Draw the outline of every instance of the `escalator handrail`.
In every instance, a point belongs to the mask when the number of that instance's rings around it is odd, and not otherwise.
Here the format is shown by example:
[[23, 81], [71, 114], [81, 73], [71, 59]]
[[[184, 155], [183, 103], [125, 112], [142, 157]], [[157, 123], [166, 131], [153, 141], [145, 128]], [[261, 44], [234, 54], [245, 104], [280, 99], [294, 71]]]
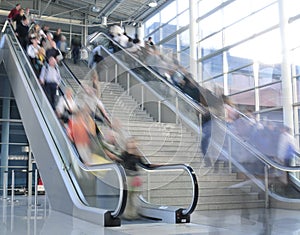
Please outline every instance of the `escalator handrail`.
[[237, 142], [248, 150], [248, 151], [253, 153], [255, 157], [259, 159], [269, 166], [282, 171], [291, 172], [300, 172], [300, 166], [286, 166], [276, 162], [263, 154], [247, 142], [243, 140], [235, 134], [229, 129], [222, 123], [221, 128], [226, 128], [226, 131], [229, 135], [232, 138]]
[[[139, 164], [139, 168], [140, 167], [147, 171], [163, 171], [178, 170], [182, 170], [186, 171], [189, 175], [191, 179], [193, 188], [193, 193], [192, 200], [188, 208], [184, 209], [180, 212], [184, 215], [190, 215], [195, 209], [197, 205], [199, 193], [198, 181], [197, 180], [196, 174], [192, 167], [189, 166], [185, 164], [164, 164], [160, 165], [152, 166], [150, 161], [140, 149], [139, 151], [141, 155], [144, 159], [147, 162], [148, 166]], [[110, 149], [107, 150], [111, 152], [117, 156], [121, 153], [117, 153]], [[100, 138], [99, 140], [104, 148], [108, 148], [102, 142], [104, 141]]]
[[173, 91], [175, 91], [178, 96], [179, 94], [180, 98], [181, 98], [191, 106], [201, 113], [203, 114], [207, 112], [207, 109], [203, 106], [199, 104], [196, 104], [192, 101], [185, 95], [178, 91], [178, 89], [176, 88], [171, 84], [167, 82], [160, 76], [149, 68], [150, 67], [142, 62], [142, 61], [135, 57], [129, 52], [125, 49], [119, 44], [104, 33], [103, 32], [99, 32], [90, 42], [91, 44], [97, 37], [102, 36], [106, 38], [119, 47], [122, 51], [123, 52], [131, 58], [140, 64], [149, 72], [166, 85]]
[[[230, 131], [229, 130], [223, 120], [214, 114], [212, 112], [212, 115], [217, 122], [217, 123], [221, 124], [222, 128], [227, 131], [229, 135], [233, 137], [236, 141], [238, 139], [240, 140], [238, 142], [243, 146], [247, 148], [250, 151], [256, 155], [254, 156], [260, 159], [264, 162], [273, 167], [278, 169], [279, 170], [283, 169], [287, 170], [289, 169], [295, 171], [295, 168], [293, 167], [287, 167], [279, 164], [273, 161], [266, 156], [265, 156], [257, 150], [252, 146], [246, 143], [238, 138], [235, 134]], [[121, 63], [124, 67], [125, 65], [123, 63], [116, 58], [115, 58], [113, 54], [111, 55], [120, 65]], [[243, 117], [250, 121], [252, 120], [248, 118], [248, 117], [240, 112], [239, 112]], [[200, 106], [197, 107], [197, 104], [194, 103], [194, 108], [195, 106], [197, 108], [195, 109], [200, 112]], [[99, 33], [99, 35], [103, 35], [111, 40], [108, 36], [102, 33]], [[168, 85], [171, 85], [169, 84], [162, 79], [162, 81]], [[106, 48], [103, 47], [101, 48], [107, 52]], [[191, 103], [193, 101], [188, 100], [189, 102], [187, 103]], [[136, 77], [138, 77], [137, 74]], [[177, 89], [176, 90], [178, 93]]]
[[[292, 172], [296, 172], [300, 171], [300, 167], [291, 167], [282, 165], [270, 159], [266, 156], [264, 155], [256, 149], [251, 145], [243, 141], [238, 137], [232, 133], [233, 132], [227, 130], [230, 137], [231, 136], [232, 137], [237, 141], [244, 147], [245, 147], [254, 154], [254, 156], [262, 161], [270, 167], [274, 167], [274, 168], [279, 170]], [[174, 91], [177, 93], [181, 93], [182, 92], [175, 88], [170, 84], [168, 83], [156, 73], [155, 73], [146, 65], [128, 52], [117, 43], [108, 36], [101, 32], [97, 35], [102, 36], [106, 38], [116, 45], [118, 45], [122, 50], [125, 53], [133, 59], [138, 62], [142, 65], [152, 74], [158, 78]], [[194, 102], [183, 95], [181, 95], [186, 102], [194, 108], [201, 113], [204, 113], [200, 111], [207, 109], [204, 107], [199, 106], [199, 104], [195, 104]], [[252, 120], [247, 116], [238, 110], [236, 109], [234, 110], [241, 116], [246, 119], [253, 124], [253, 120]], [[223, 128], [225, 127], [226, 129], [226, 124], [218, 117], [213, 113], [210, 114], [220, 123], [222, 123]], [[299, 151], [295, 151], [295, 155], [297, 155], [297, 157], [300, 157], [300, 153]], [[92, 40], [91, 42], [97, 38], [97, 36], [96, 35]]]
[[[127, 190], [125, 172], [123, 167], [118, 164], [114, 163], [109, 163], [100, 165], [88, 166], [84, 165], [79, 159], [78, 156], [76, 157], [77, 163], [81, 168], [82, 169], [86, 171], [98, 171], [114, 169], [117, 173], [120, 184], [120, 194], [118, 205], [114, 212], [112, 210], [111, 214], [114, 218], [120, 216], [118, 215], [122, 214], [124, 210], [126, 205], [127, 195]], [[37, 78], [28, 59], [19, 42], [15, 34], [11, 34], [14, 36], [14, 39], [17, 43], [23, 56], [31, 71], [31, 75], [35, 76], [36, 81], [38, 79]], [[67, 171], [66, 171], [69, 175], [69, 166], [65, 163], [64, 159], [61, 155], [59, 148], [58, 151], [60, 158], [64, 167]], [[4, 33], [6, 29], [7, 26], [11, 28], [9, 29], [13, 32], [12, 28], [9, 22], [5, 25], [5, 29], [2, 30], [2, 33]], [[41, 115], [44, 117], [45, 119], [45, 115]], [[52, 140], [55, 142], [55, 139]], [[27, 76], [25, 72], [25, 76]], [[11, 45], [13, 45], [12, 42]], [[46, 120], [45, 121], [47, 124]]]
[[192, 167], [189, 166], [185, 164], [166, 164], [164, 165], [160, 165], [151, 167], [147, 167], [140, 165], [140, 167], [141, 167], [148, 171], [160, 171], [179, 170], [183, 170], [187, 172], [192, 180], [193, 192], [192, 200], [188, 208], [182, 210], [182, 214], [185, 215], [190, 215], [195, 209], [197, 205], [199, 193], [199, 189], [197, 179], [196, 174]]

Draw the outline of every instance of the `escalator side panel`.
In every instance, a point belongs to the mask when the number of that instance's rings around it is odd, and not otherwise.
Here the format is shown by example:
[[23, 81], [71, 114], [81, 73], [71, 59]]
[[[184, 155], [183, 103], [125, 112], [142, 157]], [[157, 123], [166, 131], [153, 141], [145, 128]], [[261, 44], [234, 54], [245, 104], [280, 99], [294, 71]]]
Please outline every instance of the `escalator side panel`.
[[[48, 128], [44, 120], [28, 84], [25, 77], [22, 73], [22, 69], [13, 51], [11, 44], [8, 41], [10, 40], [5, 40], [4, 47], [2, 50], [4, 60], [4, 64], [19, 110], [23, 122], [24, 128], [34, 156], [36, 160], [41, 173], [50, 203], [52, 209], [58, 211], [95, 223], [107, 226], [121, 225], [118, 221], [108, 217], [107, 215], [107, 211], [97, 208], [86, 207], [80, 200], [65, 169], [57, 151], [57, 146], [55, 146]], [[49, 105], [45, 103], [44, 106]]]

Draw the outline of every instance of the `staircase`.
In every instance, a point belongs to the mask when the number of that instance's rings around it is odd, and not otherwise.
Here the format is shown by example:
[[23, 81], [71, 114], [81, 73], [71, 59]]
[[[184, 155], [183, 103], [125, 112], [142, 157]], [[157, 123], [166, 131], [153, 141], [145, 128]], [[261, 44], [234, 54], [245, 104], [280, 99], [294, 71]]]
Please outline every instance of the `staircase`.
[[[181, 124], [155, 122], [153, 118], [145, 110], [141, 110], [137, 102], [118, 84], [101, 82], [100, 84], [102, 96], [102, 101], [112, 116], [122, 120], [123, 126], [127, 132], [138, 140], [140, 150], [149, 158], [152, 163], [167, 163], [171, 164], [180, 163], [185, 163], [191, 165], [196, 172], [200, 190], [197, 210], [229, 209], [248, 208], [264, 207], [264, 200], [261, 200], [258, 192], [253, 191], [252, 185], [243, 185], [239, 186], [244, 180], [238, 178], [236, 173], [230, 173], [227, 165], [223, 162], [218, 162], [216, 167], [217, 173], [214, 168], [205, 168], [201, 162], [200, 139]], [[172, 173], [157, 173], [151, 175], [151, 197], [146, 189], [143, 196], [153, 203], [164, 205], [175, 205], [184, 206], [188, 205], [191, 193], [191, 189], [189, 177]], [[161, 185], [162, 178], [171, 178], [166, 185]], [[147, 188], [148, 184], [143, 187]]]
[[[185, 163], [193, 167], [196, 173], [200, 190], [198, 204], [196, 210], [240, 209], [243, 208], [253, 208], [264, 207], [264, 201], [251, 183], [243, 185], [243, 179], [239, 179], [236, 173], [228, 173], [229, 169], [224, 162], [218, 162], [216, 168], [211, 168], [204, 167], [201, 160], [202, 156], [199, 145], [200, 141], [199, 136], [196, 136], [182, 124], [168, 123], [160, 123], [154, 120], [149, 113], [141, 109], [140, 105], [117, 83], [112, 83], [100, 82], [101, 96], [102, 101], [109, 113], [115, 118], [120, 120], [125, 131], [136, 138], [139, 144], [139, 148], [149, 159], [153, 163], [167, 163], [171, 164], [180, 163]], [[189, 177], [181, 174], [169, 172], [165, 173], [156, 172], [150, 176], [146, 175], [148, 184], [144, 184], [144, 196], [149, 202], [164, 205], [174, 205], [186, 207], [190, 203], [191, 187]], [[84, 78], [83, 73], [88, 74], [88, 72], [80, 70], [81, 66], [69, 66], [73, 73], [79, 78]], [[166, 184], [162, 185], [162, 183], [169, 179]]]

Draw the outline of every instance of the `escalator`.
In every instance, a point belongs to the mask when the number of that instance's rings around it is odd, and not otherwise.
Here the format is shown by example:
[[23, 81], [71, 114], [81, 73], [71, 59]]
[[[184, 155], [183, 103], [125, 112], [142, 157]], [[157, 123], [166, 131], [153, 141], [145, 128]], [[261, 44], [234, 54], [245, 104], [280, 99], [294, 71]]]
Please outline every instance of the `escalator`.
[[[60, 123], [51, 107], [27, 58], [20, 46], [10, 25], [6, 22], [2, 31], [0, 60], [5, 67], [22, 120], [27, 137], [33, 154], [38, 166], [47, 194], [52, 209], [95, 223], [105, 226], [119, 226], [121, 222], [120, 217], [125, 209], [127, 196], [127, 181], [124, 169], [121, 165], [106, 159], [102, 149], [101, 155], [105, 160], [101, 163], [89, 166], [84, 165], [80, 160], [77, 152]], [[173, 223], [185, 223], [190, 221], [190, 216], [196, 206], [198, 198], [198, 189], [196, 177], [192, 169], [184, 164], [160, 166], [143, 170], [144, 174], [145, 187], [151, 187], [146, 178], [157, 172], [170, 172], [178, 177], [184, 174], [190, 179], [190, 193], [185, 207], [168, 207], [152, 204], [141, 198], [141, 214], [146, 217]], [[72, 75], [68, 75], [64, 70], [63, 85], [70, 85], [72, 81]], [[80, 85], [73, 81], [77, 87], [80, 91]]]
[[[141, 107], [147, 110], [157, 121], [168, 122], [182, 122], [195, 133], [203, 137], [202, 129], [200, 124], [201, 116], [209, 112], [211, 116], [211, 129], [210, 131], [212, 135], [207, 154], [212, 162], [217, 162], [220, 158], [228, 164], [230, 169], [245, 176], [247, 181], [254, 182], [265, 198], [266, 207], [270, 206], [286, 208], [300, 208], [299, 177], [299, 153], [295, 154], [293, 162], [290, 166], [285, 166], [266, 156], [260, 152], [256, 146], [242, 138], [239, 134], [226, 124], [224, 120], [224, 112], [223, 103], [211, 93], [204, 89], [200, 90], [205, 98], [207, 107], [196, 103], [171, 84], [154, 71], [149, 64], [145, 64], [137, 58], [120, 47], [118, 52], [112, 53], [111, 49], [103, 46], [101, 52], [105, 59], [98, 64], [96, 68], [102, 81], [111, 82], [117, 82], [139, 102]], [[102, 33], [100, 33], [90, 41], [93, 45], [98, 45], [104, 41], [112, 43], [116, 45], [110, 38]], [[239, 118], [243, 120], [245, 127], [253, 125], [254, 122], [241, 113]], [[286, 173], [288, 176], [288, 182], [282, 183], [277, 183]]]
[[[120, 221], [119, 217], [124, 210], [126, 203], [126, 179], [124, 169], [119, 165], [112, 163], [88, 167], [83, 164], [78, 160], [78, 156], [50, 105], [40, 85], [28, 60], [20, 46], [10, 25], [6, 23], [2, 31], [1, 44], [1, 60], [7, 73], [8, 78], [22, 119], [23, 124], [30, 146], [32, 152], [39, 169], [47, 194], [52, 209], [89, 221], [106, 226], [116, 226], [120, 225]], [[103, 201], [103, 198], [107, 196], [101, 189], [108, 183], [103, 180], [104, 173], [112, 175], [116, 180], [110, 184], [115, 188], [115, 195], [108, 203]]]

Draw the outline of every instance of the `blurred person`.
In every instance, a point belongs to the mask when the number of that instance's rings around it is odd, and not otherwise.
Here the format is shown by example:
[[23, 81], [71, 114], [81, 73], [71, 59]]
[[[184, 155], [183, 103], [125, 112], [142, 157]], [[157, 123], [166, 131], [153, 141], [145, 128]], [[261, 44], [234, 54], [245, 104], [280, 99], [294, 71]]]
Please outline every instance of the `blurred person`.
[[192, 98], [196, 103], [200, 103], [200, 92], [195, 82], [191, 76], [191, 75], [186, 76], [186, 74], [183, 79], [180, 81], [180, 85], [183, 92]]
[[95, 89], [95, 94], [97, 98], [100, 98], [101, 96], [100, 86], [99, 77], [98, 73], [96, 69], [93, 69], [91, 72], [92, 88]]
[[131, 53], [132, 53], [136, 56], [138, 57], [139, 56], [138, 53], [139, 52], [141, 51], [141, 46], [142, 48], [141, 41], [140, 39], [135, 39], [137, 40], [134, 40], [132, 45], [130, 46], [132, 47], [127, 47], [126, 50]]
[[30, 37], [34, 37], [36, 38], [39, 45], [40, 45], [41, 39], [42, 38], [40, 25], [38, 24], [33, 24], [31, 28], [30, 26], [29, 33]]
[[29, 23], [29, 25], [35, 24], [34, 23], [34, 19], [31, 13], [30, 14], [30, 9], [29, 8], [25, 8], [25, 10], [24, 14], [27, 19], [28, 19]]
[[[291, 134], [291, 130], [292, 129], [287, 126], [283, 126], [281, 129], [281, 133], [279, 137], [277, 153], [276, 161], [285, 166], [291, 166], [293, 161], [296, 148], [294, 136]], [[288, 172], [284, 171], [276, 170], [275, 171], [274, 173], [277, 178], [274, 182], [273, 186], [276, 186], [275, 190], [277, 190], [277, 192], [281, 190], [285, 191], [285, 187], [288, 183]], [[280, 183], [282, 184], [284, 185], [280, 185]]]
[[57, 29], [53, 34], [53, 40], [57, 43], [61, 40], [62, 32], [61, 28], [57, 28]]
[[71, 139], [73, 142], [80, 156], [82, 162], [87, 165], [91, 165], [92, 164], [91, 159], [92, 152], [91, 151], [91, 142], [90, 135], [93, 131], [94, 126], [90, 126], [89, 114], [85, 112], [87, 111], [83, 108], [79, 111], [78, 109], [77, 111], [73, 113], [72, 120], [69, 124], [70, 133]]
[[52, 48], [53, 44], [52, 42], [54, 42], [53, 39], [53, 34], [51, 32], [47, 32], [46, 34], [46, 38], [43, 38], [41, 42], [41, 44], [45, 49], [46, 51], [51, 48]]
[[129, 40], [127, 36], [123, 33], [119, 34], [118, 34], [113, 37], [113, 40], [117, 42], [121, 47], [126, 48], [128, 47], [128, 44]]
[[59, 70], [57, 67], [57, 62], [55, 58], [51, 57], [48, 59], [48, 63], [44, 64], [41, 71], [40, 76], [39, 75], [40, 82], [43, 87], [47, 97], [53, 109], [54, 110], [55, 110], [56, 104], [56, 98], [57, 90], [61, 81], [61, 78]]
[[28, 55], [33, 66], [34, 70], [37, 76], [39, 73], [38, 56], [39, 51], [40, 47], [38, 44], [38, 41], [35, 35], [33, 34], [32, 34], [30, 39], [31, 43], [27, 48], [27, 55]]
[[[26, 19], [25, 13], [25, 11], [22, 7], [19, 11], [19, 15], [18, 13], [13, 19], [14, 22], [15, 20], [16, 24], [16, 30], [18, 30], [18, 28], [22, 23], [23, 20]], [[28, 24], [30, 27], [29, 19], [27, 19], [28, 20]]]
[[90, 68], [94, 68], [97, 64], [103, 60], [105, 58], [102, 55], [101, 49], [101, 45], [100, 45], [96, 47], [92, 50], [91, 58], [91, 62], [90, 60], [89, 65]]
[[277, 158], [280, 163], [286, 166], [290, 166], [291, 161], [293, 158], [295, 151], [296, 147], [294, 138], [292, 134], [291, 133], [291, 128], [285, 126], [283, 127], [282, 127], [280, 136], [279, 137], [277, 153]]
[[76, 103], [73, 97], [73, 92], [71, 88], [69, 87], [68, 86], [65, 90], [64, 96], [60, 96], [60, 97], [56, 106], [56, 111], [57, 117], [61, 120], [64, 125], [67, 125], [73, 113], [77, 111], [78, 108]]
[[40, 47], [38, 51], [37, 57], [36, 64], [37, 67], [36, 67], [38, 74], [38, 78], [41, 72], [41, 70], [44, 64], [47, 63], [46, 60], [46, 53], [44, 48], [42, 47]]
[[[110, 127], [111, 125], [111, 121], [107, 111], [106, 110], [104, 105], [96, 93], [96, 90], [91, 87], [87, 86], [84, 86], [84, 89], [86, 92], [84, 99], [87, 105], [91, 111], [91, 114], [97, 121], [104, 122], [103, 118], [104, 118], [106, 122]], [[101, 115], [102, 116], [98, 115], [97, 111], [99, 111]]]
[[138, 209], [139, 208], [138, 197], [141, 191], [142, 181], [138, 168], [139, 165], [146, 167], [146, 168], [160, 166], [156, 164], [149, 164], [139, 151], [137, 147], [137, 143], [134, 137], [127, 138], [125, 151], [123, 151], [120, 157], [121, 161], [120, 164], [124, 167], [127, 179], [128, 185], [128, 190], [127, 201], [125, 209], [123, 215], [122, 215], [124, 219], [130, 220], [139, 219]]
[[21, 8], [21, 4], [19, 3], [17, 3], [15, 7], [12, 9], [11, 10], [8, 15], [8, 19], [13, 26], [14, 30], [16, 30], [16, 25], [14, 20], [15, 18], [19, 13]]
[[66, 38], [64, 35], [61, 35], [61, 38], [59, 42], [58, 40], [57, 47], [60, 50], [63, 57], [64, 60], [67, 54], [68, 50], [68, 48], [67, 50], [68, 44]]
[[82, 46], [82, 44], [79, 36], [78, 35], [74, 35], [74, 36], [71, 41], [71, 44], [72, 56], [74, 64], [77, 64], [78, 60], [79, 62], [80, 56], [80, 49]]
[[44, 48], [45, 47], [45, 43], [47, 39], [47, 35], [49, 31], [49, 28], [51, 28], [47, 25], [43, 25], [40, 29], [39, 34], [41, 35], [40, 42], [40, 46], [41, 44]]
[[25, 51], [27, 50], [27, 46], [29, 43], [29, 30], [28, 19], [24, 18], [23, 20], [22, 18], [21, 24], [17, 27], [16, 31], [16, 35], [22, 47]]
[[235, 106], [232, 101], [228, 96], [224, 95], [222, 95], [222, 97], [224, 104], [225, 118], [225, 122], [228, 124], [232, 124], [239, 116], [238, 112], [236, 110]]
[[55, 41], [50, 41], [50, 46], [46, 51], [46, 56], [48, 60], [50, 57], [54, 57], [56, 59], [57, 63], [61, 61], [62, 57], [60, 56], [62, 56], [60, 51], [57, 47]]
[[147, 39], [146, 44], [149, 46], [154, 46], [154, 43], [152, 37], [148, 37], [148, 41]]

